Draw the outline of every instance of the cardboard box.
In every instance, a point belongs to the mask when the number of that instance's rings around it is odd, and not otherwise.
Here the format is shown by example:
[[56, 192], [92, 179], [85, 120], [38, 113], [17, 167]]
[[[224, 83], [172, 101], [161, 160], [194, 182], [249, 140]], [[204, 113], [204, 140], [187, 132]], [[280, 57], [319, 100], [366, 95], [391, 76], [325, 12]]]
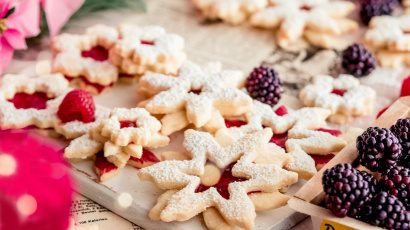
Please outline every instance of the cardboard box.
[[[288, 201], [291, 208], [297, 211], [311, 216], [314, 228], [314, 229], [329, 230], [370, 229], [381, 229], [350, 217], [340, 218], [333, 215], [330, 210], [327, 209], [318, 205], [324, 199], [324, 194], [322, 184], [322, 177], [325, 170], [334, 166], [340, 163], [352, 163], [357, 157], [356, 142], [352, 141], [338, 154], [327, 164], [312, 178]], [[380, 117], [376, 121], [375, 126], [388, 128], [401, 118], [409, 117], [410, 113], [410, 97], [403, 97], [398, 100]]]

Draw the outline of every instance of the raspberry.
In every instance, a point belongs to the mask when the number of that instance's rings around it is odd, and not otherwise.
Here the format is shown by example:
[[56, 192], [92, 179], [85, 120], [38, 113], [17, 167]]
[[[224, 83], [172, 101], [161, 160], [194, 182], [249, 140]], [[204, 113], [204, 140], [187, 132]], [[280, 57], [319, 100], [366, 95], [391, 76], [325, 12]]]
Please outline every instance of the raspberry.
[[322, 182], [325, 194], [325, 201], [327, 208], [331, 210], [337, 217], [343, 217], [347, 215], [352, 217], [356, 217], [362, 207], [372, 198], [376, 191], [376, 180], [369, 174], [365, 172], [361, 172], [353, 167], [349, 164], [339, 164], [325, 171], [323, 175]]
[[362, 208], [361, 213], [360, 219], [370, 224], [389, 229], [400, 230], [410, 230], [410, 212], [406, 210], [402, 202], [396, 197], [385, 192], [380, 192], [369, 202]]
[[401, 145], [403, 149], [401, 158], [399, 164], [408, 168], [410, 168], [410, 118], [407, 118], [403, 119], [399, 119], [390, 129], [397, 138], [398, 138]]
[[402, 154], [401, 152], [402, 148], [399, 141], [393, 133], [388, 129], [376, 127], [369, 127], [364, 133], [357, 138], [356, 145], [358, 151], [360, 164], [368, 168], [369, 170], [374, 171], [382, 172], [396, 165], [398, 160]]
[[342, 66], [347, 73], [352, 75], [356, 77], [362, 77], [368, 75], [375, 69], [376, 65], [376, 61], [372, 53], [363, 46], [359, 44], [353, 44], [344, 50], [342, 56]]
[[399, 198], [407, 208], [410, 208], [410, 169], [401, 167], [400, 166], [396, 166], [383, 173], [380, 179], [380, 186], [382, 190], [387, 192], [390, 194], [395, 196]]
[[75, 89], [77, 90], [73, 90], [67, 94], [59, 106], [57, 114], [60, 120], [64, 123], [77, 120], [85, 123], [93, 122], [95, 119], [95, 106], [93, 98], [89, 92], [79, 89]]
[[368, 25], [371, 19], [376, 16], [387, 15], [391, 15], [393, 11], [398, 4], [398, 0], [362, 0], [360, 4], [360, 15], [362, 22], [366, 25]]
[[277, 73], [274, 69], [266, 67], [260, 66], [262, 67], [255, 68], [247, 79], [246, 84], [246, 88], [251, 97], [259, 101], [267, 104], [271, 106], [276, 105], [279, 101], [283, 92], [282, 83]]

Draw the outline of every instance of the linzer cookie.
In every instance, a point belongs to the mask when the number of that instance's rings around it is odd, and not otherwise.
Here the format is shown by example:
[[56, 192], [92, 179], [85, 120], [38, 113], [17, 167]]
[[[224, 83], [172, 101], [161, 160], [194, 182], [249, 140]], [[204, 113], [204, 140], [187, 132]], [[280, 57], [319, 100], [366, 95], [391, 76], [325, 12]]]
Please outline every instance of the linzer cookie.
[[340, 131], [327, 128], [326, 119], [331, 113], [329, 110], [320, 108], [304, 108], [294, 111], [288, 111], [287, 107], [281, 106], [274, 110], [269, 106], [254, 100], [253, 108], [251, 112], [246, 113], [244, 117], [232, 118], [236, 120], [226, 120], [226, 127], [217, 131], [215, 135], [217, 139], [226, 144], [229, 144], [246, 134], [268, 127], [274, 132], [271, 142], [285, 150], [295, 160], [284, 166], [289, 170], [298, 173], [300, 178], [307, 179], [311, 178], [317, 171], [317, 166], [318, 168], [329, 160], [346, 145], [345, 141], [338, 137], [341, 133]]
[[96, 170], [102, 181], [110, 177], [104, 176], [105, 172], [103, 169], [103, 165], [109, 166], [114, 169], [122, 168], [127, 164], [140, 168], [155, 163], [159, 161], [154, 154], [143, 148], [154, 148], [168, 145], [169, 138], [160, 134], [161, 124], [158, 120], [150, 115], [145, 109], [140, 108], [128, 109], [118, 108], [112, 110], [109, 116], [99, 120], [89, 132], [73, 140], [65, 150], [65, 157], [69, 159], [86, 159], [97, 155], [95, 163]]
[[167, 74], [176, 74], [186, 57], [184, 50], [184, 39], [178, 35], [174, 34], [168, 33], [161, 27], [157, 26], [139, 26], [124, 24], [119, 27], [120, 36], [121, 38], [110, 51], [109, 57], [111, 62], [118, 66], [123, 76], [132, 77], [137, 75], [141, 75], [149, 71], [157, 72]]
[[308, 85], [300, 91], [299, 97], [305, 106], [329, 109], [333, 114], [328, 118], [332, 122], [343, 124], [358, 116], [365, 116], [373, 113], [373, 106], [376, 98], [376, 94], [374, 90], [367, 86], [361, 85], [359, 80], [350, 75], [341, 75], [337, 78], [323, 75], [315, 77], [313, 83]]
[[87, 29], [85, 34], [62, 34], [56, 37], [53, 43], [53, 48], [56, 52], [53, 64], [53, 71], [64, 74], [66, 78], [70, 80], [73, 85], [86, 89], [94, 93], [100, 93], [106, 88], [112, 86], [118, 79], [118, 68], [108, 60], [109, 50], [117, 41], [119, 36], [118, 31], [114, 28], [103, 25], [96, 25]]
[[[158, 200], [156, 205], [152, 208], [149, 215], [152, 220], [161, 220], [166, 222], [177, 221], [186, 221], [199, 214], [203, 213], [205, 224], [211, 229], [216, 226], [225, 226], [231, 228], [239, 227], [247, 229], [253, 228], [257, 210], [264, 210], [268, 206], [275, 208], [286, 202], [286, 196], [279, 193], [279, 190], [297, 182], [298, 177], [296, 173], [288, 171], [282, 168], [282, 164], [267, 163], [263, 164], [254, 163], [260, 153], [259, 146], [265, 146], [270, 140], [273, 132], [269, 129], [264, 129], [243, 136], [228, 146], [222, 146], [208, 133], [191, 130], [185, 131], [185, 139], [183, 144], [190, 155], [190, 160], [167, 160], [139, 170], [138, 174], [141, 179], [154, 181], [159, 188], [167, 190]], [[267, 205], [262, 205], [265, 200]]]
[[324, 48], [340, 47], [338, 36], [343, 35], [358, 29], [358, 24], [354, 21], [346, 18], [355, 8], [355, 4], [347, 1], [327, 1], [329, 0], [317, 1], [289, 0], [271, 0], [272, 5], [263, 10], [252, 15], [250, 23], [255, 26], [270, 29], [277, 29], [277, 37], [279, 45], [283, 48], [290, 48], [304, 38], [307, 41], [313, 45]]
[[369, 24], [370, 29], [366, 32], [364, 40], [367, 46], [369, 46], [376, 54], [376, 56], [381, 66], [386, 67], [391, 67], [410, 66], [410, 38], [407, 33], [410, 29], [409, 23], [410, 21], [410, 15], [404, 15], [402, 16], [380, 16], [372, 18]]
[[220, 63], [210, 63], [203, 68], [191, 62], [186, 62], [181, 68], [178, 75], [174, 77], [166, 75], [154, 73], [146, 73], [140, 80], [139, 84], [140, 90], [153, 97], [144, 103], [145, 108], [152, 114], [165, 114], [161, 121], [163, 125], [161, 133], [167, 135], [184, 128], [192, 123], [196, 128], [203, 128], [209, 131], [215, 131], [224, 126], [223, 116], [238, 116], [250, 111], [252, 104], [252, 99], [245, 93], [237, 88], [243, 84], [244, 78], [240, 71], [222, 70]]
[[54, 125], [57, 118], [56, 114], [59, 103], [64, 95], [70, 90], [68, 81], [60, 74], [53, 74], [33, 77], [25, 75], [13, 75], [9, 74], [4, 76], [1, 80], [0, 89], [0, 125], [1, 129], [17, 129], [31, 126], [35, 126], [41, 128], [52, 128]]
[[268, 0], [192, 0], [193, 4], [200, 10], [205, 17], [212, 20], [219, 19], [232, 24], [238, 24], [244, 22], [250, 15], [263, 9], [268, 5]]

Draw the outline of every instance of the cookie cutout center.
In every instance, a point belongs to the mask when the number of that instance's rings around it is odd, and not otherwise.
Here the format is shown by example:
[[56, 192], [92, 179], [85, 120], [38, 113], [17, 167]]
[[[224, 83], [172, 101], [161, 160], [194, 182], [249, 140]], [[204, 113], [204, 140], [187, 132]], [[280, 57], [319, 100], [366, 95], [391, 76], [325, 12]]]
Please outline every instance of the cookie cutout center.
[[101, 151], [98, 153], [97, 154], [94, 162], [94, 166], [99, 173], [101, 175], [105, 174], [117, 169], [117, 167], [113, 164], [107, 161], [107, 160], [104, 155], [104, 153], [105, 152]]
[[188, 92], [191, 93], [192, 93], [196, 95], [200, 95], [202, 93], [202, 89], [192, 89]]
[[339, 96], [343, 97], [344, 95], [347, 91], [348, 90], [340, 89], [336, 89], [336, 88], [332, 90], [331, 93]]
[[240, 127], [247, 124], [245, 121], [239, 120], [225, 120], [225, 124], [227, 128], [238, 127]]
[[123, 128], [134, 128], [138, 127], [138, 125], [137, 121], [133, 121], [128, 120], [124, 121], [120, 121], [120, 126], [121, 130]]
[[312, 6], [305, 4], [299, 7], [299, 9], [303, 11], [311, 11], [312, 10]]
[[83, 51], [81, 53], [82, 57], [87, 58], [92, 58], [93, 60], [101, 62], [104, 61], [108, 60], [109, 53], [107, 49], [102, 46], [98, 45], [93, 47], [89, 50]]
[[288, 139], [288, 133], [286, 132], [287, 133], [279, 134], [274, 134], [270, 140], [270, 143], [273, 143], [282, 148], [285, 149], [285, 144]]
[[143, 153], [141, 157], [142, 158], [131, 157], [129, 161], [132, 166], [136, 168], [143, 168], [154, 164], [160, 162], [160, 161], [155, 154], [147, 149], [143, 148]]
[[42, 92], [36, 92], [32, 94], [22, 93], [16, 93], [12, 99], [8, 100], [10, 102], [18, 109], [33, 109], [42, 110], [47, 108], [47, 101], [52, 99], [54, 98], [49, 98], [46, 93]]
[[74, 85], [78, 85], [76, 84], [79, 83], [79, 85], [83, 85], [84, 84], [91, 87], [91, 88], [95, 89], [95, 90], [98, 94], [102, 92], [105, 89], [109, 87], [113, 86], [114, 83], [112, 83], [106, 86], [91, 82], [85, 77], [84, 76], [74, 77], [65, 75], [64, 77], [70, 82], [76, 81], [80, 81], [81, 82], [75, 82]]
[[140, 43], [143, 45], [147, 45], [151, 46], [155, 45], [155, 42], [152, 40], [140, 40]]
[[211, 186], [207, 186], [202, 184], [202, 183], [196, 188], [195, 192], [198, 193], [204, 192], [209, 189], [209, 188], [214, 187], [217, 191], [223, 198], [228, 199], [230, 198], [230, 195], [228, 189], [230, 183], [237, 182], [245, 181], [247, 179], [241, 178], [239, 178], [232, 175], [232, 169], [235, 163], [232, 163], [224, 169], [221, 175], [219, 180], [215, 185]]

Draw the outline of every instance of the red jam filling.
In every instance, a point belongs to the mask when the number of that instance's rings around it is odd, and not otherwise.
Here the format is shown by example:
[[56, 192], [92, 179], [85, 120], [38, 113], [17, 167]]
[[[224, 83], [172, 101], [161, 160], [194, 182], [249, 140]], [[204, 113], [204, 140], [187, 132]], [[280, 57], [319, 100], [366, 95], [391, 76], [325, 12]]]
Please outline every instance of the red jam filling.
[[117, 169], [117, 167], [113, 164], [107, 161], [107, 160], [105, 157], [103, 152], [99, 152], [96, 156], [95, 162], [94, 163], [95, 167], [100, 175], [102, 175], [106, 173], [108, 173], [112, 171]]
[[130, 160], [134, 162], [133, 167], [135, 164], [135, 167], [140, 168], [154, 164], [160, 162], [160, 161], [156, 156], [155, 154], [148, 150], [144, 148], [143, 151], [141, 158], [131, 157]]
[[345, 96], [344, 95], [346, 92], [346, 90], [340, 89], [334, 89], [330, 92], [333, 94], [341, 96]]
[[106, 86], [98, 84], [99, 83], [93, 83], [89, 81], [89, 80], [82, 76], [78, 77], [65, 76], [66, 79], [71, 82], [72, 81], [76, 79], [81, 79], [82, 82], [87, 85], [92, 87], [93, 88], [99, 93], [100, 93], [105, 89], [112, 86], [113, 84], [113, 83], [109, 85]]
[[82, 57], [89, 58], [91, 58], [96, 61], [104, 61], [108, 60], [109, 53], [107, 49], [102, 46], [98, 46], [100, 45], [94, 47], [89, 50], [83, 51], [81, 53]]
[[275, 110], [275, 113], [279, 116], [283, 116], [289, 113], [288, 112], [288, 111], [286, 107], [285, 106], [281, 106]]
[[307, 5], [304, 5], [300, 6], [300, 9], [304, 11], [309, 11], [313, 8], [311, 6]]
[[400, 97], [406, 96], [410, 96], [410, 76], [409, 76], [405, 78], [402, 82], [401, 90], [400, 93]]
[[285, 144], [288, 139], [288, 136], [287, 131], [286, 133], [280, 134], [274, 134], [269, 142], [274, 143], [280, 147], [284, 149], [285, 149]]
[[123, 128], [138, 127], [138, 125], [136, 121], [120, 121], [120, 126], [121, 130]]
[[326, 132], [332, 135], [337, 137], [341, 135], [343, 133], [339, 130], [328, 129], [322, 128], [318, 128], [320, 129], [316, 129], [316, 131]]
[[16, 93], [13, 98], [8, 101], [12, 103], [13, 103], [15, 107], [15, 108], [20, 109], [30, 109], [30, 108], [39, 110], [46, 109], [48, 100], [53, 99], [48, 97], [46, 93], [40, 92], [36, 92], [32, 94], [20, 93]]
[[328, 154], [326, 155], [310, 155], [313, 159], [315, 162], [316, 167], [318, 165], [323, 165], [329, 162], [335, 155], [333, 154]]
[[155, 45], [155, 42], [154, 41], [146, 40], [140, 40], [140, 43], [143, 45], [151, 45], [151, 46]]
[[212, 187], [216, 188], [216, 189], [220, 195], [226, 199], [229, 199], [230, 195], [228, 189], [228, 187], [230, 183], [243, 181], [246, 179], [235, 177], [233, 176], [231, 171], [235, 163], [231, 164], [225, 168], [218, 183], [212, 186], [206, 186], [202, 184], [201, 184], [197, 187], [195, 191], [196, 193], [200, 193], [205, 191]]
[[237, 120], [225, 120], [225, 124], [227, 128], [238, 127], [240, 127], [247, 124], [245, 121]]

